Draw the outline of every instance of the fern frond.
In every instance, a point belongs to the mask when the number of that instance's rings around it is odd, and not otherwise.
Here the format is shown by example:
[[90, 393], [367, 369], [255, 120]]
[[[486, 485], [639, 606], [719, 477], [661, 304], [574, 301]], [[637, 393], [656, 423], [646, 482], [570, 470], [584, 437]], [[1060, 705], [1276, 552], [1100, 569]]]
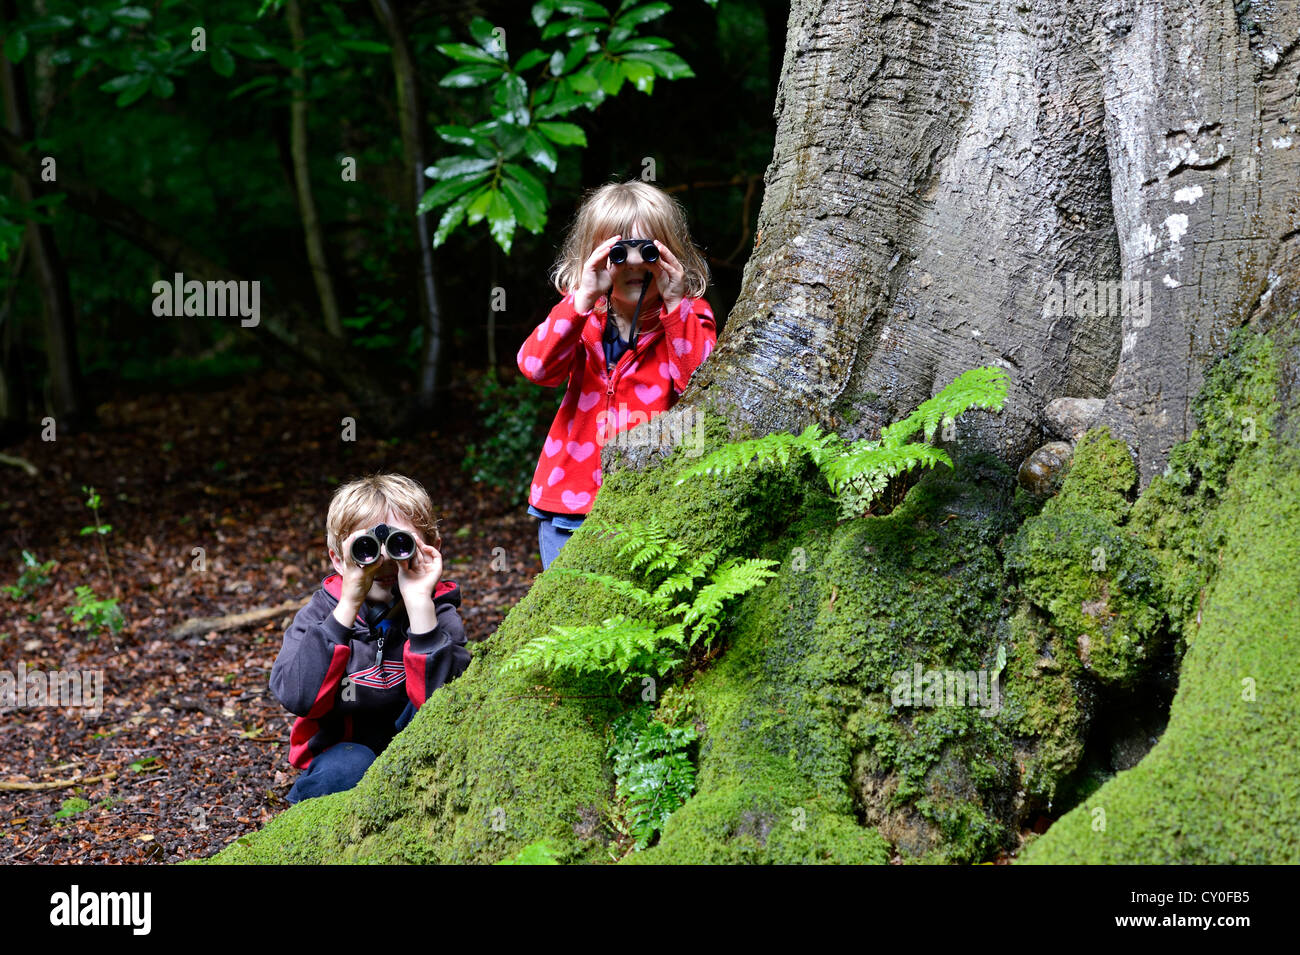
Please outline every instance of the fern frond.
[[725, 445], [681, 473], [674, 484], [681, 485], [687, 481], [707, 474], [723, 476], [755, 464], [759, 465], [777, 463], [783, 467], [788, 466], [793, 456], [809, 453], [811, 448], [820, 447], [827, 438], [816, 423], [810, 425], [799, 435], [786, 432], [778, 432], [761, 437]]
[[687, 552], [687, 548], [663, 523], [655, 514], [645, 520], [612, 526], [613, 531], [626, 538], [617, 553], [619, 559], [632, 554], [631, 570], [642, 569], [643, 574], [648, 576], [659, 570], [675, 568]]
[[503, 666], [504, 671], [525, 669], [537, 666], [547, 669], [565, 668], [579, 672], [636, 671], [661, 661], [656, 657], [656, 647], [661, 631], [649, 623], [618, 615], [606, 619], [599, 625], [564, 626], [552, 625], [553, 632], [539, 636], [518, 650]]
[[915, 443], [898, 446], [882, 446], [880, 442], [863, 441], [855, 443], [845, 455], [826, 461], [822, 467], [822, 473], [835, 493], [840, 494], [850, 489], [863, 490], [870, 488], [880, 493], [889, 479], [916, 466], [932, 467], [941, 463], [951, 466], [952, 462], [943, 450], [927, 444]]
[[655, 599], [662, 599], [666, 604], [674, 594], [693, 591], [696, 581], [707, 575], [721, 553], [719, 549], [713, 549], [698, 557], [683, 569], [667, 578], [659, 585], [654, 594]]
[[918, 430], [923, 430], [925, 442], [930, 442], [940, 423], [946, 418], [954, 418], [972, 408], [984, 408], [990, 410], [1000, 410], [1007, 395], [1009, 378], [1005, 370], [994, 366], [985, 366], [965, 371], [937, 394], [920, 405], [906, 418], [883, 429], [881, 433], [881, 444], [885, 447], [899, 447]]
[[720, 614], [726, 601], [760, 586], [768, 579], [777, 575], [771, 568], [780, 564], [776, 560], [754, 558], [742, 560], [733, 557], [720, 566], [709, 583], [700, 590], [682, 620], [683, 625], [696, 627], [695, 636], [708, 635], [717, 627]]
[[603, 585], [614, 593], [631, 599], [642, 606], [657, 612], [666, 612], [671, 602], [669, 596], [650, 592], [623, 578], [570, 568], [557, 567], [553, 570], [559, 574], [583, 578]]

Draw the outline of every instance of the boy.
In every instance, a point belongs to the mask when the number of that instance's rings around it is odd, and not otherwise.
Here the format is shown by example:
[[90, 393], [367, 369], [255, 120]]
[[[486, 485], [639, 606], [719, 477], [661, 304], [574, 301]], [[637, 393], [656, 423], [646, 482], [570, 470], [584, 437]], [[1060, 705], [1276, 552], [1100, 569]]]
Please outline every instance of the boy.
[[[271, 671], [270, 688], [282, 705], [297, 716], [290, 735], [290, 763], [303, 770], [287, 796], [290, 803], [352, 788], [383, 749], [434, 690], [463, 672], [471, 659], [458, 609], [462, 597], [457, 583], [442, 580], [441, 538], [433, 520], [431, 499], [417, 482], [396, 474], [376, 474], [343, 485], [334, 493], [327, 516], [327, 542], [330, 560], [336, 570], [295, 617]], [[362, 568], [351, 559], [354, 539], [381, 523], [411, 533], [417, 542], [413, 556], [395, 563], [383, 550], [379, 560]]]

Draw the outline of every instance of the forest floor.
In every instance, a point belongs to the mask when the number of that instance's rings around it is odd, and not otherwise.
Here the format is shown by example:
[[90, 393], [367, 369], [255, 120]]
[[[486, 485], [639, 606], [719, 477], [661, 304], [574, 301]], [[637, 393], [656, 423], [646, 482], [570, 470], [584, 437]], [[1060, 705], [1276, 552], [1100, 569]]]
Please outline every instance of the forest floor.
[[[21, 550], [55, 562], [47, 584], [30, 587], [21, 599], [0, 592], [0, 671], [100, 671], [103, 709], [43, 706], [0, 711], [0, 863], [157, 863], [204, 857], [265, 824], [288, 806], [284, 798], [298, 772], [287, 762], [291, 715], [271, 696], [267, 680], [293, 609], [241, 628], [174, 637], [171, 631], [188, 620], [306, 602], [329, 572], [324, 523], [330, 497], [339, 483], [376, 470], [408, 474], [429, 490], [443, 537], [444, 578], [463, 587], [461, 614], [470, 640], [488, 637], [541, 571], [535, 522], [523, 505], [472, 481], [461, 467], [466, 444], [480, 438], [477, 412], [467, 389], [452, 389], [451, 403], [425, 433], [396, 443], [365, 434], [360, 421], [355, 442], [340, 442], [340, 419], [351, 413], [345, 399], [303, 385], [303, 378], [268, 372], [223, 390], [120, 397], [99, 406], [100, 429], [47, 442], [34, 438], [5, 450], [34, 463], [38, 477], [5, 466], [0, 514], [0, 586], [17, 583]], [[116, 633], [75, 624], [67, 611], [81, 585], [103, 598], [117, 595], [126, 624]], [[100, 494], [99, 520], [112, 527], [104, 536], [80, 532], [95, 523], [83, 484]], [[503, 548], [509, 570], [493, 570], [495, 548]], [[206, 570], [193, 566], [201, 546]]]

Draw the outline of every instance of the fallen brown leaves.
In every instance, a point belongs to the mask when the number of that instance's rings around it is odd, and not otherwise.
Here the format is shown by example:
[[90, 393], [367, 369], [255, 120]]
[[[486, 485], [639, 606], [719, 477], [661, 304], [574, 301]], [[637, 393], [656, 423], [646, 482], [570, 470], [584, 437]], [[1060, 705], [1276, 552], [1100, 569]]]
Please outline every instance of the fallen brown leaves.
[[[376, 470], [404, 472], [425, 484], [441, 522], [446, 579], [461, 583], [462, 617], [471, 640], [489, 635], [538, 574], [536, 526], [523, 505], [474, 485], [459, 468], [467, 441], [475, 440], [478, 414], [462, 397], [445, 409], [434, 432], [396, 444], [360, 433], [354, 444], [339, 441], [339, 419], [356, 411], [294, 376], [268, 375], [233, 390], [121, 397], [98, 408], [103, 427], [93, 434], [59, 436], [55, 443], [33, 439], [8, 450], [35, 463], [39, 477], [11, 469], [0, 506], [0, 584], [15, 584], [22, 549], [56, 563], [49, 583], [19, 602], [0, 593], [0, 670], [103, 670], [103, 712], [94, 716], [85, 708], [34, 707], [0, 712], [0, 779], [11, 785], [0, 802], [0, 862], [162, 863], [206, 856], [274, 818], [296, 774], [286, 759], [290, 716], [269, 693], [267, 678], [293, 610], [233, 629], [170, 637], [169, 631], [192, 618], [219, 617], [305, 600], [330, 570], [324, 548], [324, 518], [333, 489], [342, 481]], [[90, 585], [101, 598], [113, 595], [98, 543], [78, 532], [91, 522], [81, 485], [93, 485], [102, 496], [101, 519], [113, 528], [105, 538], [127, 625], [118, 633], [93, 635], [72, 625], [66, 611], [77, 585]], [[504, 547], [514, 567], [506, 572], [492, 570], [493, 547]], [[193, 570], [196, 547], [203, 547], [206, 572]]]

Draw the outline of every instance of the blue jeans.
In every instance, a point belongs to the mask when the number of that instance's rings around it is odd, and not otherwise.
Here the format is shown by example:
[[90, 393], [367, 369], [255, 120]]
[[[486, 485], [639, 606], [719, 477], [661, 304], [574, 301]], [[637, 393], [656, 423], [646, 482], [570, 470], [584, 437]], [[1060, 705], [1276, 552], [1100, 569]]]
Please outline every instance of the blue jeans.
[[544, 570], [548, 568], [564, 545], [572, 535], [576, 528], [566, 529], [559, 526], [550, 518], [540, 518], [539, 523], [539, 547]]
[[315, 756], [306, 770], [299, 775], [286, 797], [289, 803], [351, 789], [356, 785], [376, 758], [376, 754], [366, 746], [357, 743], [343, 742], [328, 748]]

